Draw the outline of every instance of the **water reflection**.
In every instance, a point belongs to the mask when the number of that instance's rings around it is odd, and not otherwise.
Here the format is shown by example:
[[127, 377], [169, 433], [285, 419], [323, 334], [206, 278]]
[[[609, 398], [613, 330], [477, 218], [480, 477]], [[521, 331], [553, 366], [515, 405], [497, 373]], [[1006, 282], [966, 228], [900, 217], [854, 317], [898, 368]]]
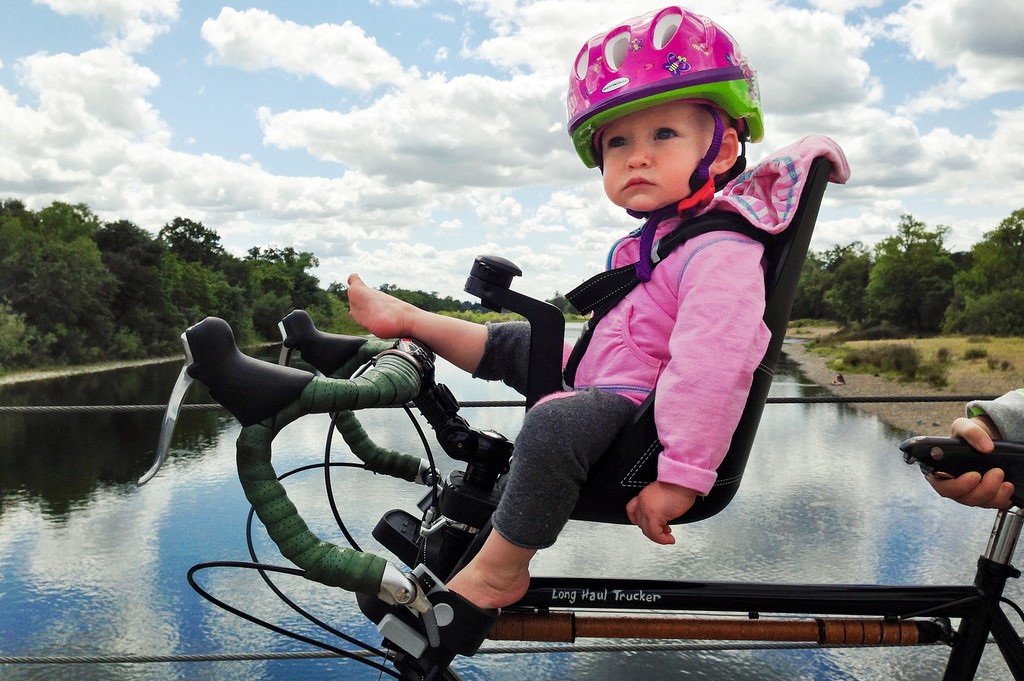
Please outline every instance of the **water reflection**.
[[[151, 464], [161, 413], [0, 417], [0, 655], [130, 655], [303, 650], [301, 646], [208, 605], [192, 592], [183, 578], [190, 566], [206, 560], [248, 560], [243, 530], [247, 508], [234, 473], [234, 442], [239, 426], [223, 412], [185, 412], [168, 463], [155, 480], [139, 490], [133, 483]], [[895, 445], [906, 435], [848, 407], [833, 405], [768, 405], [742, 487], [728, 510], [707, 521], [677, 528], [678, 545], [658, 548], [632, 528], [572, 522], [556, 546], [538, 555], [535, 574], [775, 581], [922, 583], [968, 583], [990, 527], [990, 515], [936, 499], [916, 470], [901, 463]], [[943, 665], [943, 649], [889, 650], [653, 652], [630, 650], [617, 653], [530, 655], [484, 655], [459, 663], [465, 679], [531, 678], [644, 679], [706, 678], [763, 679], [935, 679]], [[344, 660], [0, 667], [4, 679], [50, 678], [68, 672], [81, 679], [302, 679], [333, 675], [348, 679], [375, 679], [378, 673]], [[122, 372], [2, 388], [0, 404], [158, 404], [165, 399], [179, 368], [177, 362]], [[393, 507], [412, 508], [422, 489], [371, 474], [337, 471], [332, 477], [343, 515], [364, 549], [381, 552], [369, 531], [383, 512]], [[305, 621], [274, 598], [252, 572], [215, 569], [201, 574], [201, 583], [220, 598], [287, 627], [319, 636]], [[371, 643], [378, 638], [349, 599], [302, 580], [281, 578], [288, 592], [322, 618]], [[327, 418], [315, 415], [288, 426], [274, 453], [278, 471], [321, 460]], [[288, 480], [289, 494], [316, 533], [342, 544], [326, 505], [322, 475], [311, 471]], [[383, 446], [415, 452], [419, 444], [403, 413], [390, 411], [362, 415], [364, 426]], [[438, 374], [463, 399], [515, 399], [505, 386], [470, 381], [444, 366]], [[520, 409], [471, 409], [462, 412], [474, 424], [514, 435], [521, 422]], [[791, 366], [783, 365], [772, 395], [804, 395], [814, 392]], [[284, 564], [259, 529], [254, 537], [261, 559]], [[989, 659], [979, 679], [1004, 676], [1000, 663]]]

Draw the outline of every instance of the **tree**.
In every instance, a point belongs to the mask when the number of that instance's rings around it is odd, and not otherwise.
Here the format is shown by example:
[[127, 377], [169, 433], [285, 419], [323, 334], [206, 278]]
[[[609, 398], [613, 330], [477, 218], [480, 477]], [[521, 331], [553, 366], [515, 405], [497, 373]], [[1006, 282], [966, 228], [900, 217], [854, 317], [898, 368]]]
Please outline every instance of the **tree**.
[[1018, 209], [1000, 223], [996, 229], [984, 234], [983, 239], [972, 247], [969, 267], [954, 276], [954, 295], [946, 315], [944, 328], [950, 332], [1006, 334], [1024, 334], [1024, 312], [1020, 305], [1024, 283], [1024, 209]]
[[187, 218], [175, 217], [171, 223], [164, 225], [159, 232], [158, 237], [166, 244], [169, 251], [184, 261], [201, 263], [207, 267], [215, 267], [225, 252], [221, 244], [219, 235], [214, 231], [205, 227], [201, 222], [196, 222]]
[[13, 313], [4, 302], [0, 299], [0, 367], [13, 367], [30, 359], [36, 351], [34, 349], [36, 342], [33, 329], [27, 324], [23, 315]]
[[161, 352], [175, 347], [180, 329], [176, 331], [166, 326], [169, 316], [160, 278], [160, 262], [166, 250], [164, 243], [154, 238], [147, 232], [130, 221], [122, 220], [107, 223], [96, 232], [95, 239], [104, 264], [118, 282], [111, 304], [111, 313], [126, 350], [133, 345], [137, 346], [134, 354], [142, 355], [155, 351]]
[[871, 312], [878, 321], [887, 322], [917, 333], [937, 332], [941, 329], [944, 315], [953, 294], [952, 279], [955, 267], [943, 241], [949, 232], [949, 227], [941, 226], [929, 231], [925, 224], [906, 214], [901, 216], [896, 235], [882, 240], [875, 248], [875, 266], [871, 269], [866, 293]]
[[809, 252], [803, 265], [791, 316], [795, 319], [802, 318], [835, 320], [846, 326], [856, 325], [865, 319], [867, 306], [865, 289], [872, 264], [870, 253], [862, 243], [855, 242], [845, 246], [836, 246], [822, 253]]
[[553, 297], [545, 301], [559, 309], [564, 314], [578, 314], [578, 312], [575, 308], [569, 301], [564, 294], [556, 291]]
[[849, 327], [861, 322], [865, 319], [867, 312], [866, 290], [872, 265], [870, 254], [865, 246], [858, 241], [846, 246], [835, 246], [824, 254], [828, 285], [823, 295], [826, 317], [840, 322], [845, 326]]
[[0, 289], [13, 314], [20, 315], [38, 336], [40, 355], [66, 361], [87, 361], [104, 356], [113, 326], [109, 308], [116, 282], [103, 263], [93, 237], [99, 221], [84, 204], [74, 205], [56, 202], [33, 216], [26, 212], [17, 218], [8, 213], [0, 222], [0, 243], [5, 244], [0, 256]]
[[327, 294], [319, 286], [319, 280], [308, 271], [319, 264], [311, 252], [296, 252], [291, 246], [281, 249], [274, 247], [265, 248], [253, 247], [248, 252], [246, 263], [251, 267], [253, 275], [253, 285], [257, 293], [253, 308], [253, 324], [257, 333], [266, 338], [276, 335], [278, 323], [283, 316], [294, 309], [309, 309], [315, 306], [327, 306]]
[[251, 319], [248, 313], [247, 293], [229, 283], [223, 273], [204, 267], [201, 263], [184, 260], [170, 252], [160, 261], [160, 278], [164, 295], [169, 302], [167, 325], [179, 333], [207, 316], [217, 316], [231, 322], [237, 339], [241, 342], [252, 339]]
[[255, 282], [262, 290], [287, 296], [292, 300], [294, 307], [302, 308], [319, 302], [324, 293], [319, 284], [319, 280], [309, 272], [320, 264], [317, 259], [311, 252], [297, 252], [292, 246], [281, 249], [274, 247], [264, 248], [254, 247], [249, 250], [246, 260], [251, 262], [255, 267]]
[[809, 251], [803, 264], [791, 312], [791, 319], [827, 319], [826, 307], [824, 301], [824, 295], [827, 290], [829, 277], [825, 268], [826, 263], [823, 257], [813, 251]]

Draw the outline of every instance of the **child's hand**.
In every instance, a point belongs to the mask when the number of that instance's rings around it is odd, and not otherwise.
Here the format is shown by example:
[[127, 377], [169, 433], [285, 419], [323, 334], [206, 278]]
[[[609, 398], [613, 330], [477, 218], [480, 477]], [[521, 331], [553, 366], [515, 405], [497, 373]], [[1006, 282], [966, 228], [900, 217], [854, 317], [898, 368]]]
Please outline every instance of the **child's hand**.
[[417, 308], [384, 292], [368, 287], [357, 274], [351, 274], [348, 279], [348, 296], [351, 316], [359, 324], [379, 338], [394, 338], [409, 335], [412, 325], [412, 315], [417, 312]]
[[[1013, 484], [1004, 481], [1004, 472], [1000, 469], [991, 469], [983, 476], [976, 472], [970, 472], [953, 479], [939, 479], [929, 475], [928, 481], [940, 496], [946, 497], [965, 505], [987, 508], [1009, 508], [1011, 504], [1010, 497], [1014, 490]], [[953, 422], [951, 436], [964, 438], [975, 449], [984, 453], [991, 452], [994, 446], [992, 440], [998, 434], [994, 425], [987, 417], [979, 417], [971, 419], [960, 417]]]
[[696, 491], [673, 484], [656, 481], [646, 487], [626, 505], [626, 511], [630, 521], [637, 525], [648, 538], [659, 544], [674, 544], [675, 540], [668, 522], [684, 514], [695, 502], [697, 495]]

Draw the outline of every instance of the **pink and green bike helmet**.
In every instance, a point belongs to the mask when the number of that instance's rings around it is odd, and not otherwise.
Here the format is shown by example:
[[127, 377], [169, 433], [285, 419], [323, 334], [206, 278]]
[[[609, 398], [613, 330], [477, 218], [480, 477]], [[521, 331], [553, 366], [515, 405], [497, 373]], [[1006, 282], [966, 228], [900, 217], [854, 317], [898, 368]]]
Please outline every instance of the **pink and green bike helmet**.
[[568, 129], [579, 156], [589, 168], [601, 164], [594, 142], [595, 134], [612, 121], [633, 112], [672, 101], [696, 100], [716, 105], [738, 122], [741, 139], [757, 142], [763, 138], [763, 121], [756, 75], [731, 36], [709, 19], [677, 6], [670, 6], [629, 20], [589, 40], [580, 51], [571, 74], [567, 105], [569, 118]]

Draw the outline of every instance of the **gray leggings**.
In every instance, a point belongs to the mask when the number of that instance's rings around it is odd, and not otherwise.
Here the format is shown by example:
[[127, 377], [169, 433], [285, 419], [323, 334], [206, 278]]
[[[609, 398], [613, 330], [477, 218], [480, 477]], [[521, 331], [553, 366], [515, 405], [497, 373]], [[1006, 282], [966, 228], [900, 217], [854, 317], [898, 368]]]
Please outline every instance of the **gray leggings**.
[[[498, 506], [492, 517], [493, 528], [506, 540], [522, 548], [539, 549], [552, 545], [569, 518], [592, 466], [607, 450], [614, 439], [636, 411], [636, 404], [623, 396], [594, 389], [587, 389], [565, 397], [544, 401], [528, 411], [516, 440], [512, 466], [503, 483], [504, 489]], [[489, 324], [488, 344], [475, 376], [491, 380], [501, 380], [524, 394], [529, 340], [529, 326], [523, 323]]]

